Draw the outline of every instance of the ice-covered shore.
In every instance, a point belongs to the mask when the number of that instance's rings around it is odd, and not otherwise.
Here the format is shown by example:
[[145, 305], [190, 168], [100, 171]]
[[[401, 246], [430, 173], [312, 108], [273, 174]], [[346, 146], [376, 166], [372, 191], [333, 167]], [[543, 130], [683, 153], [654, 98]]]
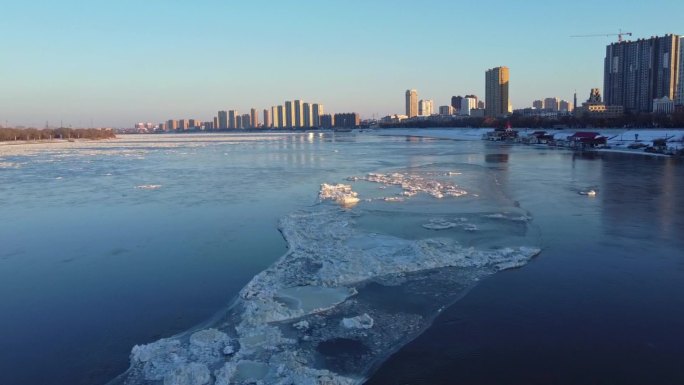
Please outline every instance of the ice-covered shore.
[[[397, 347], [419, 334], [439, 311], [474, 282], [497, 271], [522, 266], [540, 251], [532, 247], [507, 247], [483, 250], [463, 246], [453, 240], [435, 238], [414, 240], [362, 231], [356, 225], [357, 212], [323, 202], [309, 210], [291, 214], [281, 220], [279, 227], [289, 246], [289, 251], [270, 267], [257, 275], [241, 290], [235, 303], [222, 321], [209, 328], [134, 347], [131, 354], [131, 368], [115, 383], [126, 384], [184, 384], [188, 385], [267, 384], [359, 384], [373, 364], [383, 359]], [[379, 293], [395, 290], [409, 296], [425, 296], [426, 307], [419, 311], [389, 305], [390, 300], [378, 299]], [[348, 185], [323, 185], [321, 193], [330, 193], [330, 199], [355, 195]]]

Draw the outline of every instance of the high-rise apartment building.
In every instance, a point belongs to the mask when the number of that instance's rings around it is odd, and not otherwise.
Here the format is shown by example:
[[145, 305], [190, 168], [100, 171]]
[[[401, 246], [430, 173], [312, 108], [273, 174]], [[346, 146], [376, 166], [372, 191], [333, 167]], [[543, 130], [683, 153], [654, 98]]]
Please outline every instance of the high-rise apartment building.
[[286, 126], [285, 111], [284, 107], [283, 105], [279, 105], [278, 107], [277, 105], [277, 110], [278, 128], [283, 128]]
[[229, 129], [233, 129], [240, 128], [241, 124], [239, 126], [238, 123], [238, 119], [239, 115], [238, 111], [234, 110], [229, 110], [228, 115], [228, 127]]
[[285, 127], [289, 128], [293, 128], [294, 127], [295, 119], [294, 106], [292, 101], [286, 101], [285, 104]]
[[485, 111], [485, 115], [489, 117], [495, 117], [509, 114], [510, 110], [509, 91], [509, 68], [504, 66], [502, 67], [497, 67], [486, 71], [486, 93], [485, 98], [486, 102]]
[[418, 95], [416, 89], [406, 90], [405, 97], [406, 111], [406, 115], [410, 118], [414, 117], [418, 115]]
[[267, 129], [271, 127], [272, 123], [271, 112], [272, 111], [268, 109], [264, 109], [263, 112], [263, 128]]
[[178, 126], [177, 128], [178, 122], [175, 120], [168, 120], [166, 126], [168, 131], [173, 131], [177, 130]]
[[607, 106], [622, 106], [625, 111], [638, 112], [651, 112], [654, 100], [662, 97], [675, 98], [680, 73], [681, 47], [681, 36], [671, 34], [660, 37], [655, 37], [633, 41], [624, 41], [611, 44], [606, 47], [606, 54], [604, 62], [604, 101]]
[[317, 128], [321, 127], [320, 116], [324, 114], [324, 106], [321, 104], [315, 103], [313, 104], [312, 105], [312, 126]]
[[[278, 110], [279, 106], [272, 106], [271, 108], [272, 128], [279, 128], [281, 127], [280, 123], [281, 123], [280, 117], [278, 113]], [[280, 106], [281, 108], [281, 112], [282, 110], [282, 106]]]
[[312, 126], [312, 112], [311, 105], [312, 104], [304, 102], [306, 103], [303, 103], [303, 117], [302, 122], [304, 127], [308, 128]]
[[539, 110], [544, 109], [544, 102], [541, 100], [534, 100], [532, 104], [532, 107]]
[[301, 100], [295, 100], [294, 103], [294, 127], [298, 128], [303, 127], [303, 104]]
[[251, 115], [249, 114], [243, 114], [241, 118], [241, 124], [240, 128], [244, 129], [248, 129], [253, 127], [251, 121]]
[[218, 111], [218, 129], [227, 129], [228, 127], [228, 115], [227, 111]]
[[458, 114], [460, 112], [460, 108], [462, 103], [463, 97], [459, 95], [460, 96], [452, 96], [451, 101], [451, 106], [453, 107], [454, 111], [454, 113]]
[[250, 124], [251, 128], [256, 128], [259, 126], [259, 122], [258, 113], [256, 109], [255, 108], [251, 108], [250, 113]]

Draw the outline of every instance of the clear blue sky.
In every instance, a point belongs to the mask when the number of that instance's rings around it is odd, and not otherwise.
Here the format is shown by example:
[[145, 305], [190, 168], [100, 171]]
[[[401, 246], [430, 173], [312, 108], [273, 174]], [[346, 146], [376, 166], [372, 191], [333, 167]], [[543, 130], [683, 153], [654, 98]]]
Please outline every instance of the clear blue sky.
[[552, 96], [571, 100], [574, 89], [585, 100], [591, 87], [602, 87], [602, 69], [605, 46], [617, 37], [573, 38], [569, 35], [616, 32], [621, 28], [634, 33], [633, 38], [684, 32], [684, 1], [680, 0], [587, 0], [567, 1], [455, 0], [235, 1], [125, 0], [109, 1], [1, 0], [0, 13], [0, 124], [44, 126], [46, 120], [79, 126], [89, 125], [127, 127], [138, 121], [158, 122], [171, 118], [211, 119], [219, 109], [263, 108], [296, 98], [324, 104], [328, 112], [358, 111], [363, 118], [403, 112], [403, 95], [407, 88], [417, 88], [420, 98], [434, 99], [436, 106], [448, 104], [450, 96], [469, 93], [484, 97], [484, 70], [505, 64], [511, 71], [511, 99], [515, 108], [529, 106], [534, 99]]

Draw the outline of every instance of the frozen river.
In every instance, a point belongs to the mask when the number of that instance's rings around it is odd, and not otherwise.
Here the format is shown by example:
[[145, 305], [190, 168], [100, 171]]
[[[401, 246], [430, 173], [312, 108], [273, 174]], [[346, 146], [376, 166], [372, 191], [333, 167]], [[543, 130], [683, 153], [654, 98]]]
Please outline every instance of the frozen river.
[[[684, 381], [678, 362], [684, 361], [684, 239], [684, 165], [673, 159], [616, 154], [577, 156], [568, 151], [499, 144], [475, 140], [457, 141], [399, 135], [317, 134], [135, 136], [100, 142], [0, 148], [0, 384], [103, 384], [120, 374], [119, 383], [210, 383], [334, 381], [338, 383], [372, 383], [565, 383], [604, 382], [639, 383], [675, 383]], [[594, 197], [580, 194], [593, 189], [599, 193]]]

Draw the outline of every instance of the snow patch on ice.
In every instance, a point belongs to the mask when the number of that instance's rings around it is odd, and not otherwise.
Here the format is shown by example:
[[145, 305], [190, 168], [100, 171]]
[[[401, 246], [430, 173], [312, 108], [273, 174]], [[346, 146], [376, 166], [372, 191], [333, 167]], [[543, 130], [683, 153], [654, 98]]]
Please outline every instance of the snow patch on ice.
[[369, 182], [378, 183], [385, 186], [397, 186], [401, 187], [403, 196], [410, 197], [417, 195], [419, 193], [425, 193], [433, 197], [440, 199], [446, 197], [459, 197], [468, 194], [466, 191], [451, 183], [434, 179], [428, 179], [419, 174], [401, 173], [397, 172], [386, 174], [370, 173], [363, 177], [358, 177], [359, 180], [363, 180]]
[[482, 216], [490, 219], [498, 219], [511, 221], [518, 222], [528, 222], [532, 220], [532, 216], [524, 215], [513, 213], [505, 212], [503, 213], [498, 213], [486, 214]]
[[341, 322], [342, 326], [349, 329], [368, 329], [372, 328], [374, 324], [374, 319], [365, 313], [362, 315], [350, 318], [343, 318]]

